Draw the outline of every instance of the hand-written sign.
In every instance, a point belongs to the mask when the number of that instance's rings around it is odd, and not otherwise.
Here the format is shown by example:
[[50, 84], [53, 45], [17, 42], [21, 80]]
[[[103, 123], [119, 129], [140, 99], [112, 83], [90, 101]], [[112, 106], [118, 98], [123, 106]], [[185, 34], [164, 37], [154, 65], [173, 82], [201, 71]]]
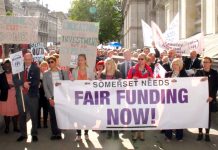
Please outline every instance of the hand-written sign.
[[43, 43], [35, 43], [31, 44], [31, 52], [33, 56], [33, 58], [35, 62], [40, 62], [44, 60], [45, 53], [45, 49], [43, 45]]
[[12, 73], [15, 74], [22, 72], [24, 69], [24, 64], [22, 51], [17, 52], [12, 54], [10, 54], [11, 65], [12, 69]]
[[5, 16], [0, 16], [0, 39], [1, 43], [8, 44], [26, 44], [33, 43], [38, 41], [38, 26], [39, 22], [38, 18], [34, 17], [23, 17]]
[[60, 60], [60, 64], [63, 66], [67, 66], [76, 67], [71, 64], [70, 64], [72, 57], [70, 56], [78, 56], [78, 54], [86, 54], [87, 61], [90, 71], [92, 71], [95, 66], [96, 58], [96, 48], [98, 44], [99, 23], [86, 22], [74, 21], [64, 21], [63, 24], [61, 34], [61, 41]]

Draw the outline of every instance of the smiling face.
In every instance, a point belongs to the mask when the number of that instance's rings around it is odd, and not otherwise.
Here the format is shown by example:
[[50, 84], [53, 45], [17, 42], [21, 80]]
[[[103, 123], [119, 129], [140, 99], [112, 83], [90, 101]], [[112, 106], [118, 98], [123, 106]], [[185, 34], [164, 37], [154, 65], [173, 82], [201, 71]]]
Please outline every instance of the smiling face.
[[172, 66], [172, 70], [178, 72], [180, 71], [180, 67], [178, 63], [173, 63]]
[[183, 68], [183, 63], [182, 59], [178, 58], [175, 58], [172, 63], [172, 67], [171, 65], [173, 71], [176, 72], [180, 72]]
[[97, 69], [96, 67], [97, 71], [102, 71], [104, 68], [104, 66], [102, 65], [97, 65]]
[[3, 70], [4, 69], [6, 73], [11, 73], [12, 72], [11, 63], [9, 61], [7, 64], [6, 62], [3, 66]]
[[202, 60], [204, 70], [210, 70], [211, 66], [212, 66], [212, 62], [211, 59], [207, 58], [204, 58], [203, 61]]
[[147, 63], [146, 56], [144, 53], [140, 53], [138, 56], [138, 64], [141, 66], [145, 65]]
[[24, 56], [24, 60], [25, 66], [30, 66], [33, 60], [32, 55], [31, 53], [26, 53]]
[[87, 62], [86, 64], [86, 59], [85, 55], [79, 55], [78, 58], [78, 66], [81, 67], [86, 66]]
[[132, 55], [130, 50], [125, 50], [123, 54], [123, 55], [125, 59], [125, 60], [130, 61], [131, 59], [131, 57]]
[[40, 66], [40, 70], [43, 74], [47, 69], [48, 71], [48, 64], [46, 63], [41, 65]]

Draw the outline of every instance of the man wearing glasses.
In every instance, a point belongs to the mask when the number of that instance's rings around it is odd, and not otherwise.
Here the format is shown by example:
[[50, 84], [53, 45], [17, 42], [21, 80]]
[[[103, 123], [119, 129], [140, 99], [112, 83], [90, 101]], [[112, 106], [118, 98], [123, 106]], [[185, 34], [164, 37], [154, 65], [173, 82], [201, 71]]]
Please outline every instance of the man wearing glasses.
[[62, 139], [61, 134], [61, 130], [58, 128], [56, 118], [54, 107], [55, 103], [54, 102], [54, 84], [59, 80], [69, 80], [68, 74], [66, 71], [60, 70], [58, 66], [56, 61], [56, 57], [52, 56], [51, 56], [47, 59], [49, 66], [50, 69], [43, 74], [43, 86], [45, 93], [45, 95], [49, 102], [49, 106], [50, 120], [51, 125], [52, 135], [50, 139], [53, 140], [58, 140]]
[[[18, 143], [26, 139], [27, 138], [27, 134], [26, 119], [27, 112], [29, 112], [31, 120], [32, 120], [32, 128], [31, 133], [33, 142], [37, 142], [38, 140], [37, 134], [38, 108], [39, 87], [40, 77], [40, 70], [37, 65], [33, 62], [33, 58], [31, 53], [26, 53], [24, 56], [24, 71], [19, 74], [20, 75], [17, 74], [13, 75], [13, 80], [15, 85], [16, 91], [16, 96], [19, 113], [19, 123], [21, 136], [17, 139]], [[23, 98], [24, 104], [23, 106], [22, 100]], [[22, 91], [21, 89], [20, 87], [22, 87]]]

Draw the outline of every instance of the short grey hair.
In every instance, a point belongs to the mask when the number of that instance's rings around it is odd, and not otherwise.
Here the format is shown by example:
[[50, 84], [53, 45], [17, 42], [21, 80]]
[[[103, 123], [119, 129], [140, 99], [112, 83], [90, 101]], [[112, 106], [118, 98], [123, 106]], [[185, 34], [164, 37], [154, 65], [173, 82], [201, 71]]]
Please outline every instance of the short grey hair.
[[172, 62], [171, 67], [173, 69], [172, 67], [174, 63], [175, 64], [178, 65], [180, 68], [181, 71], [183, 68], [183, 60], [180, 58], [174, 58]]

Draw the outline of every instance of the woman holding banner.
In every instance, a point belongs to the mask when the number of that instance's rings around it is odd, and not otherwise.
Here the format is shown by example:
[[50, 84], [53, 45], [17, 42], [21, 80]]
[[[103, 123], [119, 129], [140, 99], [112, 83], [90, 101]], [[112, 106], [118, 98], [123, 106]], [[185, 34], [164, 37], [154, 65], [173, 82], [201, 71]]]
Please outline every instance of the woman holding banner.
[[[148, 64], [149, 59], [148, 58], [145, 53], [140, 53], [138, 56], [138, 62], [135, 66], [131, 67], [129, 71], [128, 72], [127, 79], [131, 79], [146, 78], [153, 78], [153, 73], [151, 68]], [[142, 131], [135, 131], [132, 138], [133, 141], [136, 141], [139, 135], [141, 141], [144, 141], [144, 132]]]
[[[203, 76], [207, 77], [207, 78], [203, 78], [202, 81], [207, 80], [207, 79], [208, 77], [209, 89], [209, 96], [207, 100], [207, 101], [209, 104], [209, 113], [208, 128], [206, 129], [205, 140], [205, 141], [209, 142], [210, 140], [209, 134], [211, 123], [211, 112], [216, 111], [218, 110], [213, 110], [213, 106], [215, 103], [213, 102], [216, 102], [216, 95], [218, 87], [218, 74], [216, 70], [212, 69], [211, 70], [212, 63], [212, 59], [209, 57], [204, 57], [202, 61], [203, 67], [202, 69], [197, 70], [195, 76]], [[201, 141], [203, 139], [203, 135], [202, 128], [199, 128], [199, 135], [198, 133], [197, 141]]]
[[[73, 80], [89, 80], [93, 79], [94, 75], [94, 72], [93, 75], [88, 73], [88, 68], [86, 56], [85, 54], [79, 54], [78, 57], [77, 67], [75, 69], [74, 68], [72, 72]], [[77, 136], [75, 140], [76, 141], [81, 141], [81, 130], [77, 130]], [[85, 139], [88, 140], [89, 140], [88, 131], [89, 130], [85, 130]]]
[[[171, 65], [172, 71], [167, 72], [165, 75], [166, 78], [171, 78], [184, 77], [188, 77], [188, 76], [185, 71], [184, 69], [183, 71], [183, 63], [182, 59], [178, 58], [174, 58]], [[176, 138], [178, 141], [182, 141], [183, 139], [183, 129], [176, 129]], [[169, 142], [172, 138], [172, 130], [165, 130], [166, 141], [168, 141]], [[171, 80], [174, 81], [176, 80]]]
[[[105, 61], [105, 67], [100, 76], [100, 79], [122, 79], [122, 75], [120, 71], [116, 69], [118, 68], [117, 67], [115, 61], [111, 58], [107, 58]], [[118, 139], [119, 138], [118, 131], [114, 131], [114, 135], [115, 139]], [[108, 138], [111, 138], [112, 136], [112, 131], [108, 131]]]

